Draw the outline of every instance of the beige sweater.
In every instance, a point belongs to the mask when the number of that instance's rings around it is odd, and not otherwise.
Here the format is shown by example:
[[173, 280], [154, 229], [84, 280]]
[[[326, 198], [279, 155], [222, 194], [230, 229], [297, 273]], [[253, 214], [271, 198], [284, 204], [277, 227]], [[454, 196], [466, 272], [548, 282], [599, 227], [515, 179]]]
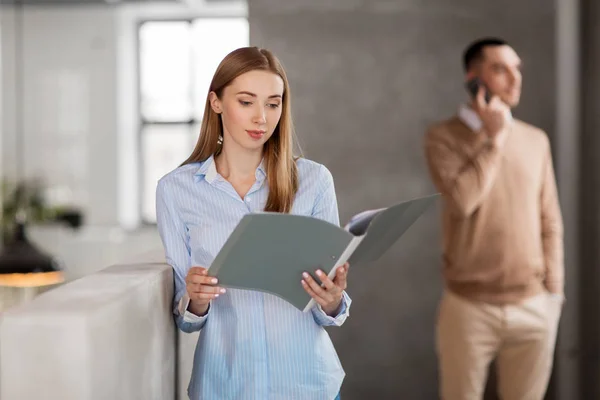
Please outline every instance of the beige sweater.
[[521, 121], [514, 120], [507, 131], [508, 137], [501, 149], [489, 143], [486, 132], [473, 132], [458, 116], [432, 126], [428, 131], [425, 140], [425, 152], [431, 177], [443, 198], [443, 247], [444, 277], [449, 290], [472, 300], [500, 304], [514, 303], [545, 290], [562, 294], [564, 282], [563, 245], [563, 224], [558, 200], [549, 142], [544, 132]]

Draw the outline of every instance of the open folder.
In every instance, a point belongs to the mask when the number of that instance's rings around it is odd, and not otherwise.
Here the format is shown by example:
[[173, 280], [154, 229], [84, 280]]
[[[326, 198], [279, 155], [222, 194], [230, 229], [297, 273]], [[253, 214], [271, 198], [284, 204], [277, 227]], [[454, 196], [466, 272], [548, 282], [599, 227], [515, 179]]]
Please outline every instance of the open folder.
[[308, 272], [318, 282], [315, 272], [319, 268], [333, 280], [337, 267], [348, 261], [353, 270], [375, 261], [389, 249], [436, 199], [439, 195], [436, 194], [399, 203], [390, 207], [374, 210], [368, 210], [354, 216], [343, 229], [338, 226], [314, 217], [267, 212], [244, 215], [208, 269], [208, 275], [219, 278], [219, 286], [267, 292], [282, 298], [304, 312], [309, 310], [316, 304], [301, 286], [302, 272]]

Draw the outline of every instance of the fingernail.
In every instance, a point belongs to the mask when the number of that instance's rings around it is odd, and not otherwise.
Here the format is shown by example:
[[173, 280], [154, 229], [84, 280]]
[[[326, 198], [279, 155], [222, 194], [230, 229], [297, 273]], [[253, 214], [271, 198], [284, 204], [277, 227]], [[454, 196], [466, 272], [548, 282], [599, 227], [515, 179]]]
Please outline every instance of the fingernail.
[[216, 284], [218, 280], [215, 278], [214, 277], [211, 281], [211, 283]]
[[215, 294], [214, 298], [215, 296], [215, 298], [220, 296], [218, 295], [220, 294]]
[[323, 274], [321, 270], [317, 270], [316, 273], [318, 276], [324, 275]]
[[220, 293], [225, 293], [226, 291], [226, 289], [222, 288], [221, 290], [220, 288]]
[[306, 282], [303, 280], [301, 280], [302, 285], [306, 285]]
[[308, 274], [305, 272], [302, 274], [304, 278], [308, 278]]

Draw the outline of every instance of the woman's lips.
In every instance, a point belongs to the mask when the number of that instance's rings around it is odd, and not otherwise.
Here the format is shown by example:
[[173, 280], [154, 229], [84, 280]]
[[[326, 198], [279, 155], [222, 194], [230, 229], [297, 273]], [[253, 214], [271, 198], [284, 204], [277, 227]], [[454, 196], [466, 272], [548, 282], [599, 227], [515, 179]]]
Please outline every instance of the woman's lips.
[[256, 140], [261, 139], [266, 132], [262, 130], [246, 130], [250, 137]]

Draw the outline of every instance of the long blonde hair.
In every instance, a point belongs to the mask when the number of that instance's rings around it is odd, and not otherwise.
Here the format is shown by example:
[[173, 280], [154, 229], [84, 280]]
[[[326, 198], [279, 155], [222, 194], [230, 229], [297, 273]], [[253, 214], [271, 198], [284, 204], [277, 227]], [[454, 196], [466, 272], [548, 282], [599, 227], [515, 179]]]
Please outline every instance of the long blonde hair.
[[[258, 70], [270, 71], [280, 76], [284, 84], [284, 91], [282, 99], [282, 112], [279, 122], [272, 135], [264, 146], [264, 156], [269, 192], [264, 211], [287, 213], [291, 211], [295, 195], [298, 189], [298, 177], [297, 168], [293, 151], [295, 137], [293, 127], [291, 112], [289, 84], [284, 70], [279, 60], [268, 50], [255, 47], [243, 47], [235, 50], [227, 55], [220, 63], [210, 84], [209, 93], [213, 90], [220, 99], [224, 89], [237, 77], [249, 71]], [[211, 108], [209, 96], [207, 96], [199, 138], [191, 155], [182, 165], [204, 161], [213, 155], [218, 155], [222, 148], [221, 140], [223, 133], [222, 123], [219, 115]]]

